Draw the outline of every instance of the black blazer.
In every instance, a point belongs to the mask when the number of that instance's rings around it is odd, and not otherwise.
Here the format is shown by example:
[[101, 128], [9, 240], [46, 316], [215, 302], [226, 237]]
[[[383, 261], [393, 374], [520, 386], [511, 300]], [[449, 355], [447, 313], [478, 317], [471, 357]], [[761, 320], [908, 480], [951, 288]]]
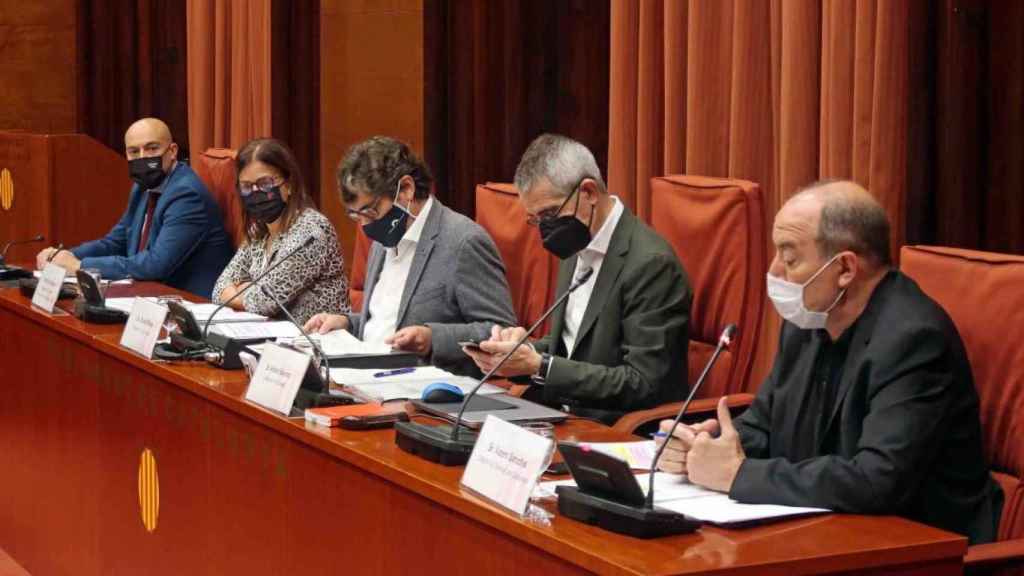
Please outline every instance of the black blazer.
[[782, 327], [779, 348], [771, 373], [758, 392], [753, 405], [735, 421], [746, 456], [729, 494], [740, 502], [823, 507], [846, 513], [896, 514], [968, 536], [972, 544], [995, 540], [1003, 494], [990, 475], [983, 453], [978, 401], [971, 370], [960, 336], [945, 311], [919, 289], [918, 284], [898, 271], [890, 271], [876, 288], [859, 320], [855, 323], [834, 406], [816, 453], [799, 460], [791, 456], [798, 420], [812, 384], [812, 370], [820, 339], [788, 322]]
[[[532, 386], [525, 397], [551, 405], [571, 405], [573, 413], [612, 423], [626, 412], [655, 406], [684, 398], [687, 391], [688, 326], [692, 293], [687, 275], [671, 246], [625, 208], [612, 235], [579, 329], [572, 355], [568, 359], [562, 341], [565, 304], [553, 313], [551, 333], [534, 343], [537, 350], [550, 352], [553, 357], [545, 386]], [[557, 295], [562, 294], [570, 284], [576, 266], [577, 256], [560, 262]]]

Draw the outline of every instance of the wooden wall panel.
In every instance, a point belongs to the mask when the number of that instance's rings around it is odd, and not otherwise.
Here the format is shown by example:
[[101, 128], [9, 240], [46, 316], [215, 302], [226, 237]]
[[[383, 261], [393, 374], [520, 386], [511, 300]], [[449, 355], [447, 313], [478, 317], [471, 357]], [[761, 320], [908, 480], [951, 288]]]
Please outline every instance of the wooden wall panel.
[[34, 0], [30, 2], [9, 1], [0, 3], [0, 117], [0, 129], [18, 129], [47, 133], [75, 131], [78, 123], [77, 104], [77, 55], [76, 0]]
[[335, 168], [348, 147], [372, 135], [388, 135], [407, 141], [419, 155], [424, 151], [424, 62], [423, 50], [424, 0], [322, 0], [320, 19], [320, 208], [336, 226], [347, 262], [351, 259], [354, 243], [355, 225], [345, 216], [336, 187]]

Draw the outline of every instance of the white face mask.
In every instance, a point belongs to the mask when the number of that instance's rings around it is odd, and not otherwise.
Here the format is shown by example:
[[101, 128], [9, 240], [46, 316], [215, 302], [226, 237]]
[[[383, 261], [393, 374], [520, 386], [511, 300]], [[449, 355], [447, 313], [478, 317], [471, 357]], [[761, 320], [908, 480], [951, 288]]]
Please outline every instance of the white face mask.
[[804, 284], [798, 284], [767, 274], [767, 293], [777, 311], [782, 318], [805, 330], [820, 329], [825, 328], [829, 312], [835, 307], [847, 290], [843, 289], [830, 306], [825, 310], [820, 312], [808, 310], [805, 305], [803, 295], [806, 287], [840, 256], [837, 254], [818, 270]]

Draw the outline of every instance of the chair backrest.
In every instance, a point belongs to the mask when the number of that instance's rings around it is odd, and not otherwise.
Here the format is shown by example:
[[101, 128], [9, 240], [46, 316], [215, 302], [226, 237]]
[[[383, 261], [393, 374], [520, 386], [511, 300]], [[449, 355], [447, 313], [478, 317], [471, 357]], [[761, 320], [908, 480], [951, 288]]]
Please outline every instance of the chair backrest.
[[724, 327], [732, 322], [738, 325], [738, 332], [731, 348], [723, 353], [698, 394], [702, 397], [715, 397], [730, 393], [752, 392], [756, 384], [748, 382], [761, 327], [765, 297], [765, 275], [767, 271], [767, 241], [764, 230], [765, 214], [759, 185], [750, 181], [683, 175], [651, 178], [651, 226], [672, 245], [688, 274], [694, 293], [691, 314], [688, 360], [690, 385], [694, 383], [713, 351]]
[[364, 233], [361, 226], [356, 226], [354, 251], [350, 265], [349, 298], [352, 311], [361, 312], [365, 289], [368, 256], [372, 242]]
[[[537, 230], [526, 223], [526, 212], [519, 202], [517, 190], [510, 184], [488, 183], [476, 186], [476, 220], [492, 237], [504, 262], [515, 313], [521, 325], [527, 327], [537, 320], [552, 301], [557, 282], [558, 259], [543, 248]], [[546, 334], [550, 326], [550, 319], [537, 330], [537, 335]]]
[[240, 245], [244, 237], [242, 226], [243, 221], [241, 201], [236, 191], [236, 150], [224, 148], [209, 148], [204, 152], [191, 158], [191, 166], [198, 176], [204, 183], [218, 204], [221, 210], [224, 226], [236, 248]]
[[1024, 429], [1024, 329], [1024, 256], [991, 253], [943, 247], [908, 246], [901, 249], [900, 264], [902, 271], [915, 280], [925, 292], [942, 306], [952, 319], [964, 342], [979, 397], [986, 456], [1005, 494], [1004, 507], [999, 530], [999, 540], [1024, 537], [1024, 488], [1021, 483], [1024, 473], [1024, 443], [1020, 440]]

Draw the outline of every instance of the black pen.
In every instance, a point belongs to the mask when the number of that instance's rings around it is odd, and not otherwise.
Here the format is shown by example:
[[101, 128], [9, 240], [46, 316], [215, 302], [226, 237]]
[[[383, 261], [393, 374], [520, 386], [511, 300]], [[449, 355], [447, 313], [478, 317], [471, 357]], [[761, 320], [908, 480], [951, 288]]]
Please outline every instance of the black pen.
[[47, 260], [48, 263], [51, 262], [60, 251], [63, 250], [63, 243], [59, 243], [55, 251], [51, 253]]

